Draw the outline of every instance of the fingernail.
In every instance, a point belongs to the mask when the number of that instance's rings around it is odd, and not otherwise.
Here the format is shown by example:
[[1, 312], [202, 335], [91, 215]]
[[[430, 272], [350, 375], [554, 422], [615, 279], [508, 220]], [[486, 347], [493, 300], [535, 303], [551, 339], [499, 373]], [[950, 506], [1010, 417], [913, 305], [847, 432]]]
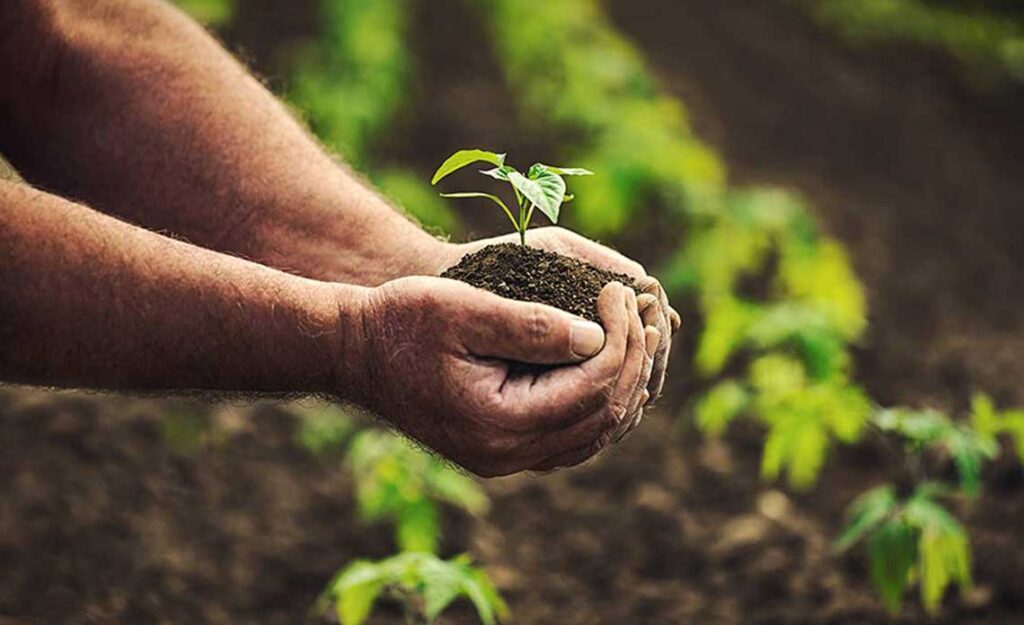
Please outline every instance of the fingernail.
[[643, 392], [642, 396], [641, 405], [646, 406], [651, 397], [651, 395], [649, 391], [645, 389]]
[[654, 358], [653, 357], [660, 342], [661, 334], [654, 326], [647, 326], [645, 329], [645, 346], [648, 357]]
[[571, 330], [571, 343], [570, 347], [573, 354], [578, 357], [588, 358], [598, 353], [604, 345], [605, 338], [603, 329], [597, 324], [586, 320], [577, 320], [572, 323]]

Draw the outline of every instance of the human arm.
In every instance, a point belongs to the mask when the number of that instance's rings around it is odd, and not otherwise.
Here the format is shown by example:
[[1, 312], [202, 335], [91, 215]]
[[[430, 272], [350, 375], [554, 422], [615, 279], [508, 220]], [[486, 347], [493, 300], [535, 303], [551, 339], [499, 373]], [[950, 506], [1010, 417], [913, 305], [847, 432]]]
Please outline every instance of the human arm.
[[[21, 184], [0, 182], [0, 379], [33, 384], [144, 391], [207, 391], [241, 393], [323, 394], [357, 403], [452, 460], [481, 475], [501, 475], [531, 468], [546, 469], [583, 462], [626, 430], [651, 367], [633, 295], [621, 286], [611, 285], [602, 292], [600, 307], [607, 334], [600, 327], [548, 306], [507, 300], [455, 281], [429, 277], [401, 279], [373, 289], [306, 279], [156, 234]], [[559, 365], [525, 374], [515, 372], [512, 362]]]
[[[475, 244], [455, 245], [436, 240], [396, 212], [373, 191], [329, 157], [273, 97], [196, 24], [166, 4], [149, 0], [31, 0], [0, 8], [8, 55], [0, 55], [0, 72], [11, 80], [0, 80], [0, 147], [30, 181], [84, 200], [105, 211], [151, 229], [170, 232], [194, 243], [312, 278], [374, 286], [404, 275], [432, 275], [454, 263]], [[532, 243], [640, 277], [641, 267], [609, 250], [557, 228], [532, 233]], [[657, 306], [641, 297], [645, 323], [658, 330], [660, 339], [647, 394], [658, 397], [667, 361], [672, 312], [662, 294]], [[644, 274], [645, 285], [660, 293], [660, 287]], [[11, 58], [32, 60], [9, 65]]]
[[308, 277], [371, 286], [405, 275], [436, 273], [441, 242], [417, 227], [323, 150], [272, 95], [200, 27], [167, 3], [150, 0], [28, 0], [0, 6], [0, 111], [0, 150], [28, 181], [152, 230], [172, 233], [199, 246], [233, 254]]

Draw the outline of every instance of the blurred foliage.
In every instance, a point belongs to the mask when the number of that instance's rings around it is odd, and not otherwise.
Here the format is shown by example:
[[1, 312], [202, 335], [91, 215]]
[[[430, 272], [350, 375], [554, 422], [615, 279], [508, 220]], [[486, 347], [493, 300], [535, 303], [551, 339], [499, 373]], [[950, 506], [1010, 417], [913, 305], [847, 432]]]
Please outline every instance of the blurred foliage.
[[1002, 10], [991, 2], [944, 2], [921, 0], [797, 0], [808, 6], [818, 20], [854, 41], [901, 40], [943, 49], [954, 56], [976, 74], [1005, 77], [1018, 82], [1024, 82], [1024, 13], [1019, 6], [1014, 11]]
[[300, 421], [296, 436], [297, 443], [317, 455], [343, 451], [347, 444], [358, 429], [357, 423], [340, 406], [333, 404], [326, 404], [307, 410], [299, 411]]
[[971, 554], [968, 536], [964, 528], [936, 499], [947, 491], [943, 486], [924, 482], [910, 496], [902, 500], [893, 486], [886, 485], [875, 488], [857, 498], [848, 508], [848, 527], [836, 542], [837, 549], [846, 550], [861, 542], [866, 544], [872, 578], [887, 607], [894, 612], [899, 610], [905, 590], [915, 581], [919, 582], [922, 603], [928, 612], [936, 612], [948, 587], [955, 584], [963, 590], [971, 586]]
[[229, 22], [233, 17], [235, 9], [235, 0], [173, 0], [179, 7], [198, 21], [209, 26], [221, 26]]
[[373, 144], [394, 120], [397, 113], [407, 102], [412, 62], [407, 48], [409, 9], [407, 0], [319, 0], [321, 33], [306, 46], [292, 76], [289, 100], [305, 114], [312, 130], [326, 146], [344, 156], [348, 163], [361, 170], [405, 211], [428, 227], [438, 231], [451, 233], [458, 231], [458, 220], [447, 204], [434, 193], [420, 175], [399, 168], [378, 166], [373, 161]]
[[434, 624], [439, 616], [456, 598], [465, 597], [473, 603], [482, 624], [491, 625], [510, 616], [508, 607], [484, 573], [472, 566], [470, 560], [462, 555], [446, 562], [428, 553], [413, 552], [400, 554], [377, 562], [357, 561], [350, 564], [331, 582], [321, 601], [321, 608], [330, 602], [334, 604], [338, 620], [341, 625], [361, 625], [368, 617], [379, 598], [391, 598], [399, 601], [405, 610], [408, 624]]
[[[579, 181], [574, 221], [585, 234], [606, 235], [620, 231], [652, 203], [668, 207], [679, 220], [683, 237], [671, 261], [657, 272], [670, 291], [696, 297], [705, 323], [695, 357], [698, 372], [715, 378], [744, 357], [777, 354], [780, 358], [765, 360], [742, 381], [728, 377], [696, 403], [697, 424], [719, 434], [733, 418], [749, 412], [770, 427], [761, 467], [768, 478], [785, 473], [793, 487], [806, 488], [814, 482], [832, 440], [853, 441], [860, 433], [870, 405], [861, 390], [849, 383], [847, 345], [858, 338], [865, 328], [864, 294], [839, 243], [822, 236], [804, 204], [792, 195], [775, 189], [734, 190], [727, 187], [725, 168], [714, 152], [694, 137], [681, 103], [660, 93], [639, 52], [610, 25], [596, 0], [567, 0], [555, 3], [534, 3], [527, 0], [498, 0], [476, 3], [486, 10], [506, 78], [521, 104], [523, 123], [579, 139], [561, 156], [599, 174]], [[762, 373], [783, 362], [799, 371], [801, 382], [797, 392], [773, 386], [783, 378]], [[745, 281], [764, 285], [767, 294], [754, 298], [743, 293]]]
[[307, 47], [293, 75], [290, 97], [307, 115], [313, 132], [330, 147], [339, 151], [352, 165], [365, 167], [371, 143], [392, 120], [404, 99], [410, 72], [410, 57], [405, 45], [408, 13], [406, 0], [320, 0], [319, 36]]
[[[977, 395], [974, 399], [969, 422], [957, 422], [937, 410], [886, 409], [876, 412], [870, 420], [876, 431], [902, 441], [910, 483], [917, 485], [909, 496], [902, 498], [895, 487], [888, 485], [874, 488], [860, 496], [849, 506], [847, 527], [836, 543], [838, 550], [847, 550], [861, 541], [866, 544], [872, 577], [887, 607], [894, 612], [899, 609], [906, 588], [919, 582], [922, 602], [928, 612], [937, 612], [947, 587], [956, 584], [963, 590], [971, 585], [970, 543], [967, 531], [937, 499], [957, 497], [976, 498], [980, 495], [983, 464], [997, 456], [998, 448], [996, 437], [1009, 424], [1015, 424], [1021, 411], [998, 412], [987, 396]], [[958, 482], [948, 484], [931, 481], [927, 473], [929, 458], [948, 459], [956, 466]]]
[[544, 132], [544, 125], [553, 125], [582, 138], [581, 145], [569, 147], [562, 157], [600, 174], [578, 182], [576, 222], [581, 230], [593, 235], [620, 232], [644, 203], [638, 200], [650, 194], [663, 196], [667, 202], [700, 211], [723, 189], [724, 168], [713, 152], [693, 138], [680, 102], [658, 94], [638, 52], [609, 25], [597, 2], [589, 0], [537, 3], [526, 0], [500, 0], [478, 2], [488, 13], [498, 57], [506, 77], [523, 110], [522, 122]]
[[404, 437], [380, 430], [370, 429], [359, 433], [352, 441], [346, 458], [355, 478], [357, 503], [361, 517], [368, 522], [387, 520], [395, 524], [396, 540], [401, 551], [436, 552], [440, 535], [438, 502], [448, 503], [473, 514], [483, 513], [489, 506], [487, 497], [477, 482], [439, 458], [416, 447]]
[[915, 410], [903, 408], [881, 410], [873, 416], [872, 421], [881, 431], [894, 434], [906, 442], [908, 454], [920, 454], [928, 450], [934, 450], [950, 457], [957, 469], [962, 490], [968, 496], [975, 497], [979, 494], [981, 483], [981, 470], [984, 462], [995, 458], [999, 450], [994, 436], [969, 425], [956, 423], [946, 415], [934, 410]]
[[1002, 411], [997, 410], [991, 398], [983, 394], [976, 394], [972, 400], [970, 421], [972, 426], [979, 434], [995, 438], [1002, 436], [1008, 436], [1013, 442], [1019, 459], [1024, 463], [1024, 409], [1015, 409]]

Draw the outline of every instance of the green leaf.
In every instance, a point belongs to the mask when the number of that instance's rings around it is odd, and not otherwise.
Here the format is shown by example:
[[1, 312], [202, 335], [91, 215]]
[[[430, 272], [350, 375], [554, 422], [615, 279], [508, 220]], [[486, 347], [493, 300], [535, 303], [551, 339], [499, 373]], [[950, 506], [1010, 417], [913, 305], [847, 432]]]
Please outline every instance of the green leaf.
[[567, 168], [551, 166], [537, 163], [533, 167], [541, 166], [554, 173], [563, 176], [581, 176], [594, 175], [593, 172], [584, 168], [572, 167]]
[[336, 581], [332, 590], [336, 603], [336, 611], [340, 625], [361, 625], [369, 615], [376, 600], [383, 590], [385, 583], [382, 575], [384, 571], [375, 563], [363, 561], [358, 561], [348, 566]]
[[971, 406], [971, 413], [970, 420], [973, 427], [980, 432], [984, 434], [995, 435], [999, 433], [1001, 429], [1001, 420], [990, 397], [982, 393], [977, 393], [972, 397]]
[[492, 194], [480, 192], [457, 192], [455, 193], [442, 193], [440, 197], [451, 198], [484, 198], [489, 199], [499, 205], [504, 211], [507, 216], [510, 220], [517, 231], [520, 229], [517, 221], [508, 207], [500, 198]]
[[695, 411], [696, 420], [699, 428], [710, 435], [715, 436], [720, 435], [734, 418], [748, 406], [750, 399], [748, 392], [743, 385], [734, 380], [728, 380], [718, 384], [704, 395], [697, 404]]
[[509, 181], [520, 193], [550, 219], [552, 223], [558, 223], [559, 211], [567, 189], [563, 178], [545, 168], [538, 169], [535, 173], [531, 167], [531, 174], [535, 174], [535, 178], [529, 179], [518, 172], [509, 172]]
[[886, 522], [869, 536], [867, 543], [872, 578], [883, 599], [886, 606], [893, 613], [897, 612], [902, 602], [902, 596], [909, 581], [909, 574], [917, 558], [917, 546], [918, 532], [901, 519], [897, 518]]
[[498, 167], [503, 166], [506, 155], [478, 149], [458, 150], [444, 161], [434, 174], [430, 183], [434, 185], [448, 175], [470, 164], [481, 161], [489, 162]]
[[424, 612], [430, 622], [434, 622], [448, 606], [463, 593], [464, 575], [461, 565], [455, 561], [450, 562], [437, 562], [438, 566], [431, 566], [429, 572], [425, 571], [423, 576], [426, 584], [423, 590], [424, 604]]
[[935, 613], [938, 609], [947, 587], [955, 582], [963, 588], [971, 585], [969, 542], [965, 533], [959, 527], [954, 531], [943, 531], [930, 528], [924, 531], [921, 537], [919, 546], [920, 556], [921, 596], [924, 607], [930, 613]]
[[895, 490], [892, 485], [887, 484], [875, 488], [861, 495], [849, 506], [848, 513], [850, 520], [842, 535], [835, 541], [835, 549], [842, 551], [847, 550], [871, 532], [897, 509], [898, 503]]
[[420, 552], [435, 553], [440, 532], [437, 507], [429, 499], [418, 499], [403, 507], [398, 513], [396, 532], [399, 549], [404, 552]]
[[509, 612], [508, 606], [482, 571], [471, 569], [463, 583], [463, 590], [475, 607], [483, 625], [492, 625], [499, 619], [507, 619]]
[[508, 175], [512, 172], [517, 171], [516, 169], [507, 165], [487, 170], [481, 170], [480, 173], [504, 182], [510, 181]]

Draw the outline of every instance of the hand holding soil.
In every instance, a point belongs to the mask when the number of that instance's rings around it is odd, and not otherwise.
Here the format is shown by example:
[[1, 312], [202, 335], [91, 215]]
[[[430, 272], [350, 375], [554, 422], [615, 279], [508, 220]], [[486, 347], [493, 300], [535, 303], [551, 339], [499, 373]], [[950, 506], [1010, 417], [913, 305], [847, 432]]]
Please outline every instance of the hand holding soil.
[[[582, 261], [596, 268], [631, 278], [638, 293], [638, 307], [644, 326], [655, 328], [659, 336], [650, 379], [647, 388], [649, 396], [645, 405], [649, 405], [661, 396], [670, 353], [672, 335], [681, 327], [681, 318], [675, 309], [671, 307], [660, 282], [648, 274], [642, 265], [610, 248], [593, 241], [564, 228], [551, 226], [530, 230], [530, 247], [555, 253]], [[491, 245], [517, 242], [517, 234], [475, 241], [455, 246], [450, 252], [454, 258], [459, 259]]]
[[[640, 411], [653, 362], [647, 350], [634, 292], [615, 282], [602, 289], [597, 308], [604, 328], [552, 307], [506, 299], [452, 280], [410, 276], [376, 288], [366, 308], [362, 348], [356, 356], [363, 363], [364, 385], [358, 392], [360, 402], [404, 432], [476, 474], [491, 477], [527, 470], [546, 470], [581, 463], [624, 434]], [[513, 366], [513, 362], [547, 366], [525, 371]]]

